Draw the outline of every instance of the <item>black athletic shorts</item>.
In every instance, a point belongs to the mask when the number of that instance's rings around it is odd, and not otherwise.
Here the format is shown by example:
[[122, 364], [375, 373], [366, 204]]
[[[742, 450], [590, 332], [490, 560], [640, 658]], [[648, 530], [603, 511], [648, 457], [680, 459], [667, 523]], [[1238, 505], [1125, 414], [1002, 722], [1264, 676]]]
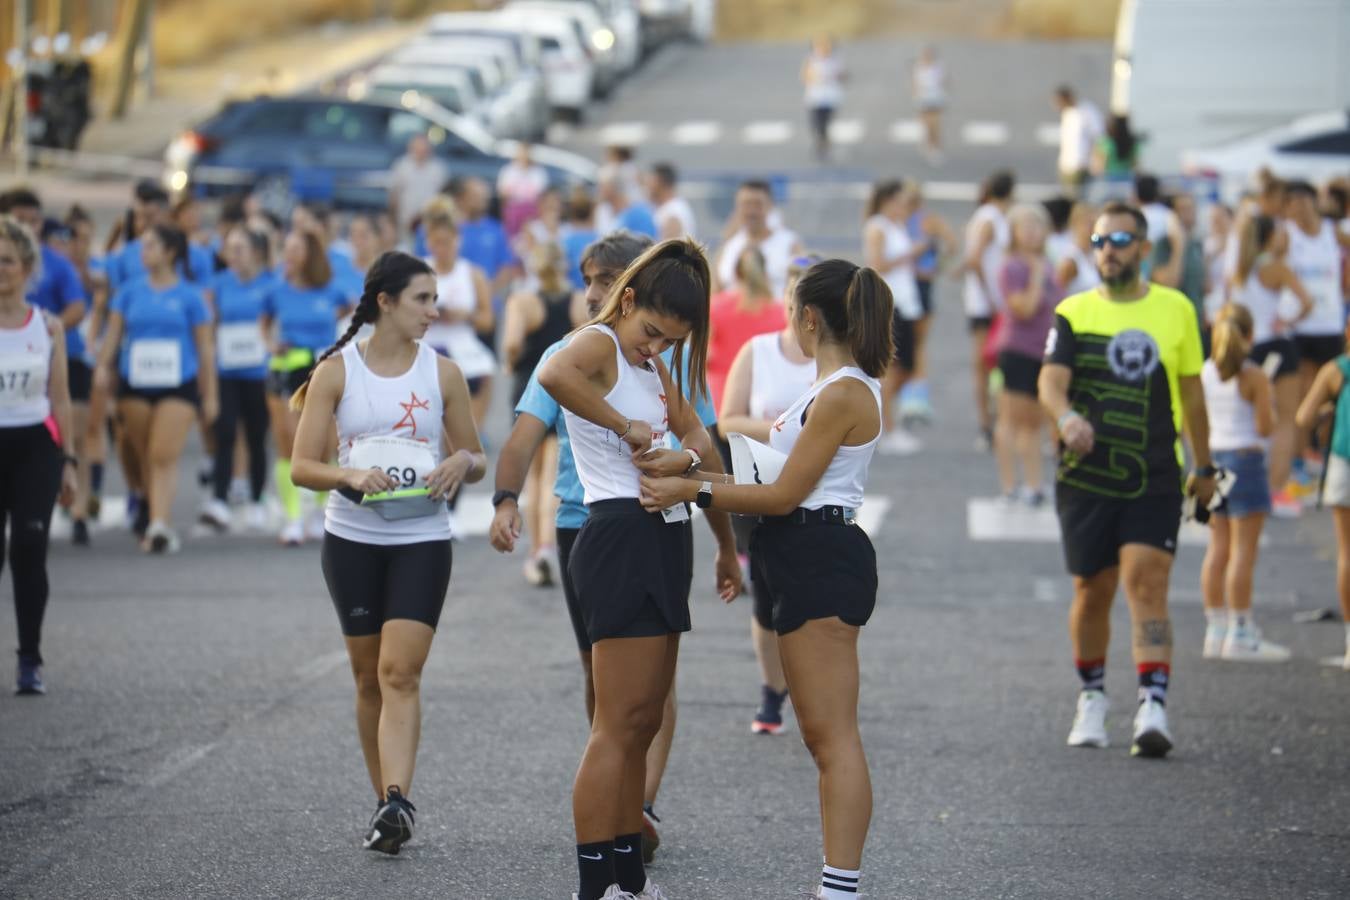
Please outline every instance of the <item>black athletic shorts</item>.
[[832, 521], [817, 518], [803, 523], [772, 519], [762, 520], [751, 536], [751, 573], [762, 582], [766, 603], [771, 604], [771, 626], [780, 636], [790, 633], [811, 620], [837, 617], [848, 624], [861, 627], [867, 623], [875, 607], [878, 583], [875, 551], [866, 533], [857, 524], [844, 524], [842, 518]]
[[1141, 544], [1175, 554], [1182, 513], [1181, 492], [1126, 499], [1106, 497], [1066, 486], [1061, 483], [1056, 486], [1056, 502], [1067, 568], [1071, 575], [1089, 577], [1119, 564], [1119, 549], [1126, 544]]
[[570, 566], [572, 551], [581, 529], [567, 529], [559, 527], [556, 532], [560, 579], [562, 583], [567, 609], [579, 650], [584, 653], [592, 652], [592, 644], [586, 630], [585, 623], [578, 595], [571, 577]]
[[136, 399], [145, 401], [153, 405], [163, 400], [174, 399], [182, 400], [196, 407], [200, 407], [200, 395], [197, 381], [195, 377], [176, 387], [160, 389], [133, 388], [126, 380], [118, 380], [117, 399]]
[[68, 381], [70, 397], [73, 403], [88, 403], [91, 394], [93, 375], [91, 367], [81, 360], [71, 357], [68, 361]]
[[1255, 344], [1250, 353], [1250, 359], [1258, 365], [1264, 365], [1267, 357], [1276, 352], [1280, 354], [1281, 361], [1273, 377], [1278, 378], [1297, 373], [1299, 365], [1299, 347], [1291, 337], [1281, 337]]
[[993, 316], [967, 316], [967, 323], [968, 332], [974, 334], [982, 332], [987, 332], [992, 328]]
[[277, 396], [288, 398], [306, 382], [314, 369], [314, 365], [310, 365], [288, 371], [269, 369], [266, 376], [267, 393]]
[[1004, 350], [997, 355], [997, 364], [1003, 376], [1004, 390], [1015, 393], [1029, 396], [1034, 399], [1039, 395], [1037, 385], [1042, 363], [1041, 359], [1013, 351]]
[[892, 322], [892, 335], [894, 347], [895, 360], [900, 367], [907, 372], [914, 372], [916, 356], [916, 342], [914, 322], [904, 318], [898, 311], [894, 311]]
[[1346, 344], [1344, 334], [1334, 334], [1332, 335], [1299, 335], [1294, 338], [1297, 347], [1300, 360], [1310, 362], [1320, 367], [1345, 352]]
[[690, 631], [689, 595], [693, 572], [692, 530], [688, 521], [668, 525], [659, 513], [647, 513], [636, 499], [610, 499], [589, 504], [589, 517], [579, 532], [569, 560], [569, 574], [578, 597], [587, 636], [593, 645], [604, 639], [659, 636]]
[[833, 117], [835, 109], [831, 106], [816, 106], [809, 109], [809, 116], [813, 132], [820, 137], [827, 137], [830, 123]]
[[421, 622], [435, 629], [443, 607], [452, 569], [452, 547], [449, 539], [398, 545], [376, 545], [348, 540], [326, 532], [322, 545], [321, 566], [344, 636], [360, 637], [378, 634], [387, 620], [403, 619]]
[[930, 278], [917, 278], [916, 280], [918, 291], [918, 296], [925, 319], [933, 314], [933, 280]]

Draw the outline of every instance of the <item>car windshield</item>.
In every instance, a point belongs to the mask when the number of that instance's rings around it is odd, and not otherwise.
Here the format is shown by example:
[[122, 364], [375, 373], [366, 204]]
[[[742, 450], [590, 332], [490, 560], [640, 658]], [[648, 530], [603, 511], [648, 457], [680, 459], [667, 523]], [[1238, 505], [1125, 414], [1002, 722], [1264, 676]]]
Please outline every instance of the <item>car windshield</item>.
[[374, 86], [383, 92], [403, 95], [410, 92], [425, 97], [452, 112], [463, 113], [466, 108], [465, 100], [459, 90], [449, 85], [438, 85], [409, 81], [378, 81]]

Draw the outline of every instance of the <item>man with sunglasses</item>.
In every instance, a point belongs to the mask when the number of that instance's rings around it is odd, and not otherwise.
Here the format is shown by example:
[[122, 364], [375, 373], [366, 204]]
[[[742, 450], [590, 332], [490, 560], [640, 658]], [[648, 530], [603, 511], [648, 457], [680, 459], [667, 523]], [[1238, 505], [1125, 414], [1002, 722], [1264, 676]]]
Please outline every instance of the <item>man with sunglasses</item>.
[[1123, 583], [1133, 626], [1133, 650], [1139, 686], [1131, 755], [1163, 757], [1173, 746], [1165, 709], [1172, 650], [1172, 632], [1167, 603], [1168, 583], [1182, 515], [1182, 457], [1179, 439], [1184, 423], [1197, 465], [1184, 486], [1205, 507], [1213, 495], [1215, 470], [1211, 463], [1206, 412], [1200, 379], [1203, 357], [1194, 306], [1180, 292], [1142, 279], [1140, 268], [1151, 252], [1145, 216], [1134, 206], [1115, 202], [1104, 207], [1090, 241], [1102, 284], [1059, 303], [1038, 385], [1040, 400], [1059, 425], [1061, 448], [1056, 497], [1066, 561], [1075, 585], [1069, 630], [1082, 690], [1068, 744], [1075, 747], [1104, 747], [1108, 745], [1104, 678], [1111, 608], [1118, 585]]

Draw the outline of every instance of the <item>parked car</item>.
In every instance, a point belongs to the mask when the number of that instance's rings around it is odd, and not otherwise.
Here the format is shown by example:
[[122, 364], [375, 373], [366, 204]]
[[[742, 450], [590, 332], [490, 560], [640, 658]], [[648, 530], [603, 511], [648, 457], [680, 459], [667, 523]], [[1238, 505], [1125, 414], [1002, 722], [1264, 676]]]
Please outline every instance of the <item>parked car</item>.
[[1182, 153], [1183, 169], [1189, 174], [1217, 178], [1222, 198], [1232, 200], [1249, 186], [1253, 173], [1264, 167], [1282, 177], [1306, 179], [1315, 183], [1336, 176], [1350, 176], [1350, 111], [1334, 111], [1301, 117], [1284, 126], [1260, 131], [1245, 137], [1207, 148], [1186, 151]]
[[541, 55], [549, 101], [554, 113], [579, 121], [584, 117], [586, 106], [591, 96], [595, 75], [595, 65], [588, 50], [579, 37], [573, 23], [569, 20], [505, 8], [500, 13], [501, 21], [511, 27], [536, 36], [540, 40]]
[[671, 41], [689, 36], [693, 12], [690, 0], [638, 0], [638, 5], [644, 37], [644, 44], [649, 50]]
[[511, 86], [511, 90], [519, 93], [530, 111], [531, 128], [527, 136], [537, 140], [542, 139], [551, 118], [551, 110], [544, 78], [541, 44], [538, 35], [514, 28], [494, 13], [461, 12], [438, 14], [430, 19], [424, 36], [431, 38], [489, 38], [504, 42], [514, 50], [520, 70], [517, 79]]
[[[352, 100], [361, 100], [372, 90], [401, 94], [411, 91], [427, 97], [450, 112], [477, 119], [495, 135], [487, 113], [487, 97], [477, 88], [484, 82], [471, 78], [469, 68], [437, 68], [384, 64], [353, 78], [348, 86], [347, 95]], [[503, 138], [510, 135], [496, 135]]]
[[[218, 196], [242, 189], [282, 192], [300, 199], [320, 199], [345, 208], [377, 208], [385, 206], [389, 172], [415, 134], [426, 134], [454, 175], [473, 175], [495, 182], [498, 171], [512, 159], [518, 145], [511, 141], [496, 141], [473, 120], [456, 115], [419, 96], [400, 100], [372, 97], [359, 102], [320, 94], [235, 101], [172, 142], [165, 153], [165, 183], [169, 188], [202, 196]], [[561, 186], [595, 180], [597, 166], [583, 157], [547, 146], [534, 146], [531, 157], [548, 172], [551, 183]]]
[[489, 38], [451, 36], [422, 38], [397, 50], [387, 58], [387, 62], [397, 65], [439, 69], [477, 66], [482, 72], [488, 94], [488, 119], [491, 131], [500, 135], [521, 138], [535, 138], [547, 127], [547, 119], [540, 120], [535, 94], [544, 90], [537, 71], [521, 68], [514, 51], [505, 41]]
[[523, 13], [562, 17], [572, 22], [575, 30], [595, 63], [596, 73], [593, 90], [596, 97], [606, 97], [616, 85], [624, 72], [617, 48], [617, 35], [600, 14], [595, 5], [585, 0], [510, 0], [506, 8]]

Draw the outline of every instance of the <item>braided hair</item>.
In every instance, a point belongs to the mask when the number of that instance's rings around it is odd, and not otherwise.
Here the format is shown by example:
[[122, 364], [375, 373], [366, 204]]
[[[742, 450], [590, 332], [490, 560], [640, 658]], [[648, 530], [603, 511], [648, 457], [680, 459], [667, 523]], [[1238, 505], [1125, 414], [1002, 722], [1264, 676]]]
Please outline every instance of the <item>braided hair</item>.
[[306, 380], [290, 398], [289, 407], [296, 412], [303, 408], [308, 386], [318, 366], [330, 357], [338, 353], [354, 339], [364, 325], [377, 323], [380, 315], [379, 296], [385, 295], [396, 300], [417, 275], [434, 275], [430, 266], [420, 258], [395, 250], [383, 253], [368, 270], [360, 299], [352, 316], [350, 325], [334, 344], [320, 355]]

